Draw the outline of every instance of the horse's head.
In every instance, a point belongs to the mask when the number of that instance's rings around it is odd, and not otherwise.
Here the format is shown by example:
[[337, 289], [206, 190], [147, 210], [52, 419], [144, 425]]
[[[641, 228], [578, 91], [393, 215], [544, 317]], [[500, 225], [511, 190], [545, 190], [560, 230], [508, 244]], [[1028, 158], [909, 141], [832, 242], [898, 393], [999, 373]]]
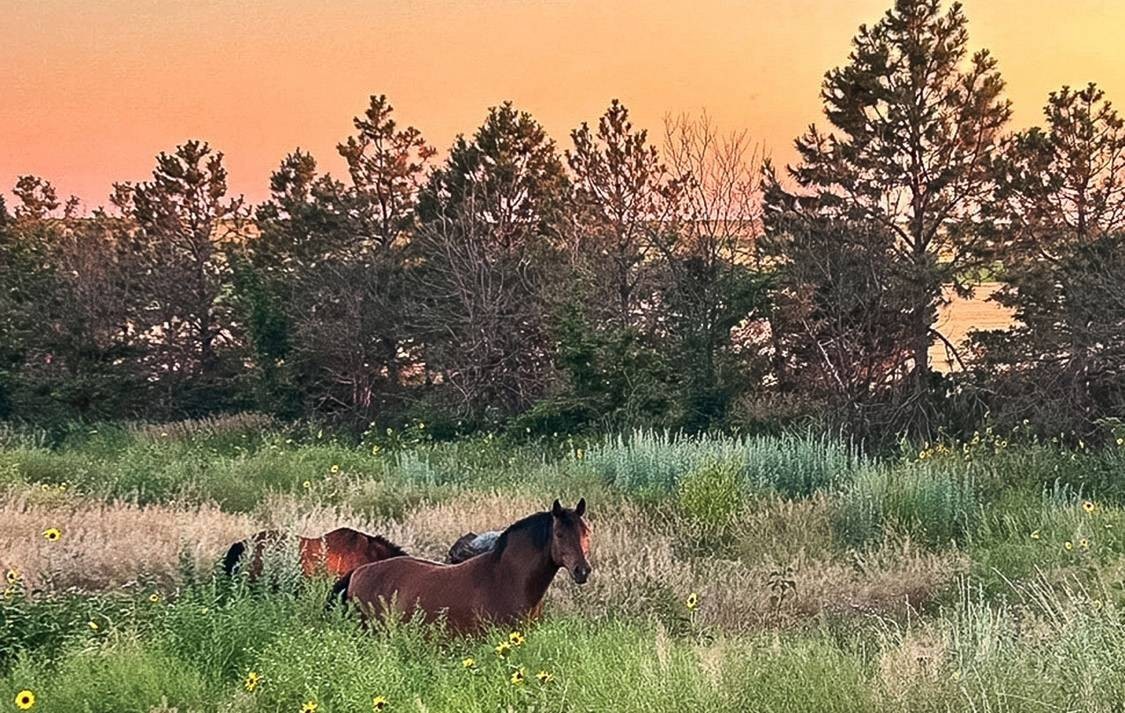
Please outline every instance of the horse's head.
[[576, 583], [582, 584], [587, 581], [591, 568], [588, 558], [590, 528], [584, 517], [586, 505], [583, 497], [574, 509], [564, 508], [557, 499], [552, 508], [551, 558], [555, 564], [568, 570]]

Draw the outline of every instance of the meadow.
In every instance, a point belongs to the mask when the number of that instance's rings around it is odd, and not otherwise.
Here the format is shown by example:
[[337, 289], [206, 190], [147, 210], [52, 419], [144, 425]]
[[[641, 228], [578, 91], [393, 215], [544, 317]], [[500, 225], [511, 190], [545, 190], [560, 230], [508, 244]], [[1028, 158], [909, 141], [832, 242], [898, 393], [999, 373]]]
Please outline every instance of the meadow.
[[[532, 440], [505, 435], [433, 442], [424, 424], [347, 441], [318, 430], [246, 415], [163, 425], [78, 426], [61, 435], [0, 426], [0, 567], [8, 581], [0, 607], [0, 710], [77, 712], [350, 711], [1123, 711], [1125, 704], [1125, 444], [1121, 437], [1099, 447], [1040, 440], [1018, 430], [874, 455], [839, 439], [815, 434], [686, 436], [644, 431], [603, 438]], [[313, 536], [342, 524], [385, 535], [414, 554], [440, 559], [461, 533], [498, 528], [559, 498], [572, 505], [581, 495], [589, 504], [594, 572], [583, 588], [560, 575], [548, 594], [545, 618], [522, 628], [510, 648], [508, 629], [458, 640], [406, 622], [364, 631], [347, 610], [323, 611], [328, 580], [297, 587], [292, 563], [274, 562], [266, 582], [226, 581], [214, 569], [229, 544], [267, 526]]]

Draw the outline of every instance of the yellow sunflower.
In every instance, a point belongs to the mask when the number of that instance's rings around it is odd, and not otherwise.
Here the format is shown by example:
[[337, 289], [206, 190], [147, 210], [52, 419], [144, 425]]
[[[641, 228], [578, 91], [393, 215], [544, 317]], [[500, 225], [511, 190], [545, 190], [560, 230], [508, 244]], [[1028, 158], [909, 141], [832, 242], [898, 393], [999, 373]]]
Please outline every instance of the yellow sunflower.
[[245, 689], [249, 692], [254, 692], [261, 682], [261, 677], [256, 671], [250, 671], [247, 675], [244, 682]]
[[517, 631], [514, 631], [509, 634], [509, 641], [512, 645], [517, 647], [523, 645], [526, 640], [523, 634]]
[[1064, 542], [1064, 548], [1068, 551], [1072, 551], [1074, 546], [1072, 542], [1071, 541], [1068, 541]]
[[29, 710], [34, 707], [36, 700], [34, 692], [25, 689], [16, 694], [15, 701], [16, 707], [21, 710]]
[[388, 699], [383, 696], [377, 696], [372, 699], [372, 705], [373, 711], [380, 711], [384, 710], [388, 707], [389, 703]]
[[301, 713], [314, 713], [318, 710], [318, 706], [317, 702], [310, 700], [303, 705], [301, 709]]
[[502, 642], [495, 647], [495, 652], [498, 657], [504, 658], [508, 656], [511, 651], [511, 645], [507, 642]]
[[545, 670], [541, 670], [535, 675], [540, 684], [545, 685], [553, 681], [554, 678], [552, 674]]
[[154, 592], [150, 595], [148, 599], [151, 603], [155, 604], [161, 602], [161, 597], [159, 593]]
[[475, 667], [476, 663], [474, 658], [470, 657], [467, 657], [462, 660], [462, 664], [463, 668], [470, 669]]
[[514, 686], [522, 686], [525, 682], [525, 676], [524, 672], [522, 668], [518, 668], [512, 672], [510, 679], [510, 683]]
[[62, 535], [62, 531], [58, 528], [52, 527], [45, 530], [42, 534], [45, 539], [50, 542], [54, 542], [59, 540]]
[[1082, 507], [1085, 512], [1090, 513], [1094, 512], [1096, 506], [1094, 502], [1088, 500], [1083, 502]]
[[697, 609], [699, 604], [699, 595], [693, 591], [688, 597], [686, 601], [686, 606], [689, 611], [693, 611]]

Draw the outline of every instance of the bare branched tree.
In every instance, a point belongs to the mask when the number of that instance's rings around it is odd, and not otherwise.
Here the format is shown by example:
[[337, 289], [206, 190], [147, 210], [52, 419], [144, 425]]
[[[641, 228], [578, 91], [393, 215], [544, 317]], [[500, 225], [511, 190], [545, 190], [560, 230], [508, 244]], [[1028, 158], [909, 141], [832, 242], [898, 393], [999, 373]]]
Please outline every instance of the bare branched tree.
[[757, 356], [752, 348], [732, 349], [733, 329], [746, 322], [765, 318], [765, 292], [755, 257], [755, 242], [761, 230], [761, 153], [745, 131], [721, 134], [707, 115], [697, 118], [683, 116], [666, 119], [664, 155], [680, 186], [677, 211], [655, 236], [654, 245], [662, 257], [664, 270], [661, 310], [666, 328], [678, 344], [685, 381], [686, 408], [695, 415], [688, 419], [702, 423], [721, 414], [734, 383], [755, 381], [757, 376], [745, 358]]

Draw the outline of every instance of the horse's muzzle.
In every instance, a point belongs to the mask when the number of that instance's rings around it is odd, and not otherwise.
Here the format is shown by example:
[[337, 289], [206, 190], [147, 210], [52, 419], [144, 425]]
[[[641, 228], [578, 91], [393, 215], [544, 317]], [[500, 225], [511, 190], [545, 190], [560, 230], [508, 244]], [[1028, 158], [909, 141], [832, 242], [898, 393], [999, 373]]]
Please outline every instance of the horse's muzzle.
[[591, 567], [587, 565], [580, 565], [571, 570], [571, 574], [574, 582], [578, 584], [585, 584], [589, 577], [591, 571]]

